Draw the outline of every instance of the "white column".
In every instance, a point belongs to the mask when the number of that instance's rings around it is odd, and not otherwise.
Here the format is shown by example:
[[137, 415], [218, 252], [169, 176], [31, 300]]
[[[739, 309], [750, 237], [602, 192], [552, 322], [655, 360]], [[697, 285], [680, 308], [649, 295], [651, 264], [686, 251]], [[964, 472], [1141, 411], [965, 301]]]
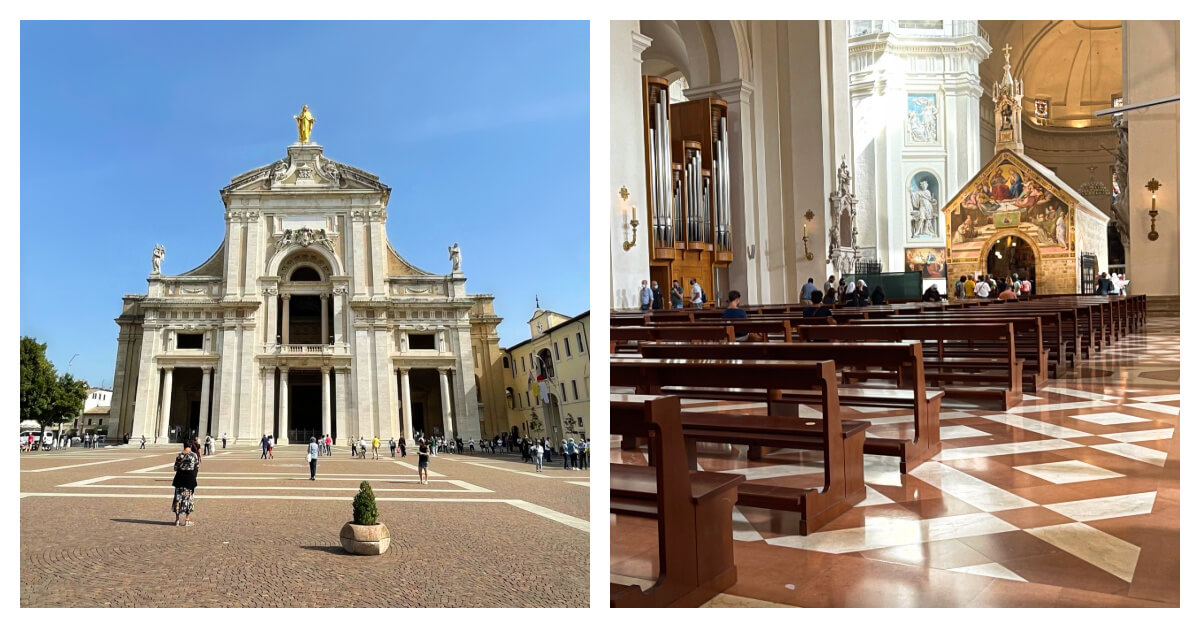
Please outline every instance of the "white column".
[[278, 306], [278, 295], [275, 293], [273, 288], [268, 291], [264, 291], [266, 307], [265, 310], [265, 337], [264, 342], [269, 347], [273, 347], [278, 344], [277, 318]]
[[275, 417], [275, 366], [261, 368], [261, 375], [263, 384], [262, 389], [262, 409], [261, 434], [266, 435], [274, 432], [273, 422]]
[[281, 301], [281, 306], [283, 309], [282, 328], [282, 344], [289, 344], [290, 340], [290, 302], [291, 294], [280, 295]]
[[337, 426], [338, 438], [343, 440], [349, 438], [347, 431], [348, 427], [347, 414], [348, 410], [347, 405], [347, 398], [348, 393], [347, 388], [347, 375], [348, 369], [341, 367], [335, 368], [336, 388], [335, 397], [337, 420]]
[[454, 434], [453, 419], [451, 411], [451, 404], [450, 381], [448, 374], [448, 368], [439, 368], [440, 384], [444, 434], [447, 440], [454, 439]]
[[324, 345], [329, 344], [328, 327], [328, 303], [329, 295], [325, 294], [320, 294], [321, 312], [321, 340], [319, 344]]
[[163, 389], [162, 408], [160, 412], [159, 437], [161, 439], [154, 442], [168, 442], [168, 431], [170, 420], [172, 395], [173, 389], [173, 366], [167, 366], [165, 369], [165, 380]]
[[280, 444], [288, 444], [288, 382], [288, 368], [286, 366], [280, 368], [279, 405], [278, 423], [280, 427], [280, 434], [276, 434], [276, 442]]
[[[331, 434], [330, 379], [330, 367], [325, 366], [321, 368], [322, 388], [322, 434]], [[322, 300], [324, 304], [324, 296]]]
[[201, 412], [200, 429], [205, 435], [212, 434], [209, 410], [211, 391], [211, 386], [210, 382], [212, 374], [212, 367], [204, 366], [202, 370]]
[[412, 425], [410, 375], [410, 370], [406, 368], [400, 369], [401, 397], [400, 401], [402, 409], [403, 423], [403, 434], [407, 445], [414, 446], [415, 444]]
[[344, 292], [338, 293], [336, 289], [333, 296], [334, 306], [333, 318], [334, 330], [334, 343], [338, 345], [347, 342], [345, 335], [345, 320], [344, 303], [346, 296]]

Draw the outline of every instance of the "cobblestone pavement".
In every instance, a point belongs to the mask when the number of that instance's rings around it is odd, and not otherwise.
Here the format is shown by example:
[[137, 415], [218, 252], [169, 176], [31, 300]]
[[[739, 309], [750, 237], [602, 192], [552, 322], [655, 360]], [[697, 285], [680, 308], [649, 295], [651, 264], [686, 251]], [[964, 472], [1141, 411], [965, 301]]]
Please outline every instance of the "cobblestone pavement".
[[[202, 460], [192, 528], [175, 528], [170, 510], [173, 446], [138, 450], [136, 446], [37, 452], [21, 455], [21, 605], [28, 607], [90, 606], [139, 607], [221, 606], [244, 607], [415, 607], [580, 607], [589, 605], [589, 471], [563, 471], [559, 458], [540, 475], [516, 456], [440, 455], [432, 460], [429, 485], [417, 483], [414, 452], [406, 458], [351, 459], [347, 449], [334, 447], [334, 457], [319, 459], [318, 482], [309, 481], [304, 446], [277, 447], [274, 460], [259, 460], [259, 449], [230, 448]], [[384, 556], [354, 556], [344, 553], [337, 539], [341, 526], [351, 518], [351, 502], [360, 480], [369, 480], [377, 496], [380, 519], [390, 530], [393, 544]]]

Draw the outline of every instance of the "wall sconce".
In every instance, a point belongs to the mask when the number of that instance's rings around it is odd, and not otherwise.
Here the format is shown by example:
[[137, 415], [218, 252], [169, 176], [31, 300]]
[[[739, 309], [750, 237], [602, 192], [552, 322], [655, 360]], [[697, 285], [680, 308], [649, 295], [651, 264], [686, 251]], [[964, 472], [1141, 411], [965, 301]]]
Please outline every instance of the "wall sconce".
[[1147, 236], [1150, 241], [1156, 241], [1159, 235], [1156, 229], [1156, 218], [1158, 214], [1156, 207], [1156, 191], [1161, 187], [1159, 182], [1153, 178], [1144, 186], [1152, 192], [1152, 207], [1149, 213], [1151, 220], [1151, 229]]
[[[637, 228], [639, 223], [636, 217], [636, 206], [630, 205], [632, 218], [630, 219], [629, 224], [633, 230], [633, 240], [622, 242], [623, 250], [628, 251], [636, 245]], [[623, 201], [627, 201], [629, 197], [629, 193], [626, 187], [622, 186], [619, 193]]]
[[805, 215], [806, 221], [803, 225], [803, 241], [806, 259], [810, 261], [814, 259], [814, 255], [809, 251], [808, 244], [809, 239], [808, 234], [807, 222], [811, 221], [814, 217], [812, 210], [808, 210]]

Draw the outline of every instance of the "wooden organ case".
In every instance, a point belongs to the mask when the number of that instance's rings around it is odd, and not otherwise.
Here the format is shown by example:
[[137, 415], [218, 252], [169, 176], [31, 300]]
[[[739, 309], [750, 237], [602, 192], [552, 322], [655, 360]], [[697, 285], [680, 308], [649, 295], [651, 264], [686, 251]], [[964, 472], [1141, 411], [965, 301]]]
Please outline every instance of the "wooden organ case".
[[723, 100], [708, 98], [670, 105], [668, 80], [647, 75], [643, 80], [643, 104], [648, 200], [647, 205], [649, 232], [652, 242], [650, 261], [650, 278], [658, 283], [663, 293], [665, 306], [670, 307], [670, 282], [677, 279], [683, 289], [685, 305], [690, 303], [690, 279], [695, 277], [708, 297], [708, 305], [724, 303], [728, 285], [728, 271], [732, 258], [732, 248], [727, 103]]

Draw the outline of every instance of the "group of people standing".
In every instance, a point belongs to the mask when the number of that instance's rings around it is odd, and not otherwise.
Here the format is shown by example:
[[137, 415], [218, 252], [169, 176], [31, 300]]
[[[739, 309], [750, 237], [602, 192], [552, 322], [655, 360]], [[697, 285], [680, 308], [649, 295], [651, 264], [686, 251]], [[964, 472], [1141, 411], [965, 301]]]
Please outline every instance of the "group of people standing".
[[[672, 285], [669, 292], [670, 309], [683, 309], [685, 300], [691, 303], [692, 307], [701, 308], [707, 300], [707, 296], [696, 277], [689, 280], [689, 291], [686, 296], [679, 280], [672, 280]], [[657, 281], [649, 282], [643, 279], [639, 293], [639, 302], [641, 311], [666, 309], [665, 305], [666, 301]]]
[[982, 298], [1014, 299], [1032, 294], [1033, 284], [1028, 278], [1022, 279], [1016, 273], [1010, 278], [971, 274], [973, 275], [962, 275], [954, 286], [954, 295], [956, 299]]
[[[537, 472], [542, 472], [544, 463], [553, 463], [554, 445], [550, 439], [544, 437], [539, 439], [522, 438], [519, 444], [523, 462], [534, 463]], [[576, 444], [574, 437], [562, 441], [559, 451], [563, 458], [563, 470], [587, 470], [590, 465], [590, 440], [583, 438]]]

